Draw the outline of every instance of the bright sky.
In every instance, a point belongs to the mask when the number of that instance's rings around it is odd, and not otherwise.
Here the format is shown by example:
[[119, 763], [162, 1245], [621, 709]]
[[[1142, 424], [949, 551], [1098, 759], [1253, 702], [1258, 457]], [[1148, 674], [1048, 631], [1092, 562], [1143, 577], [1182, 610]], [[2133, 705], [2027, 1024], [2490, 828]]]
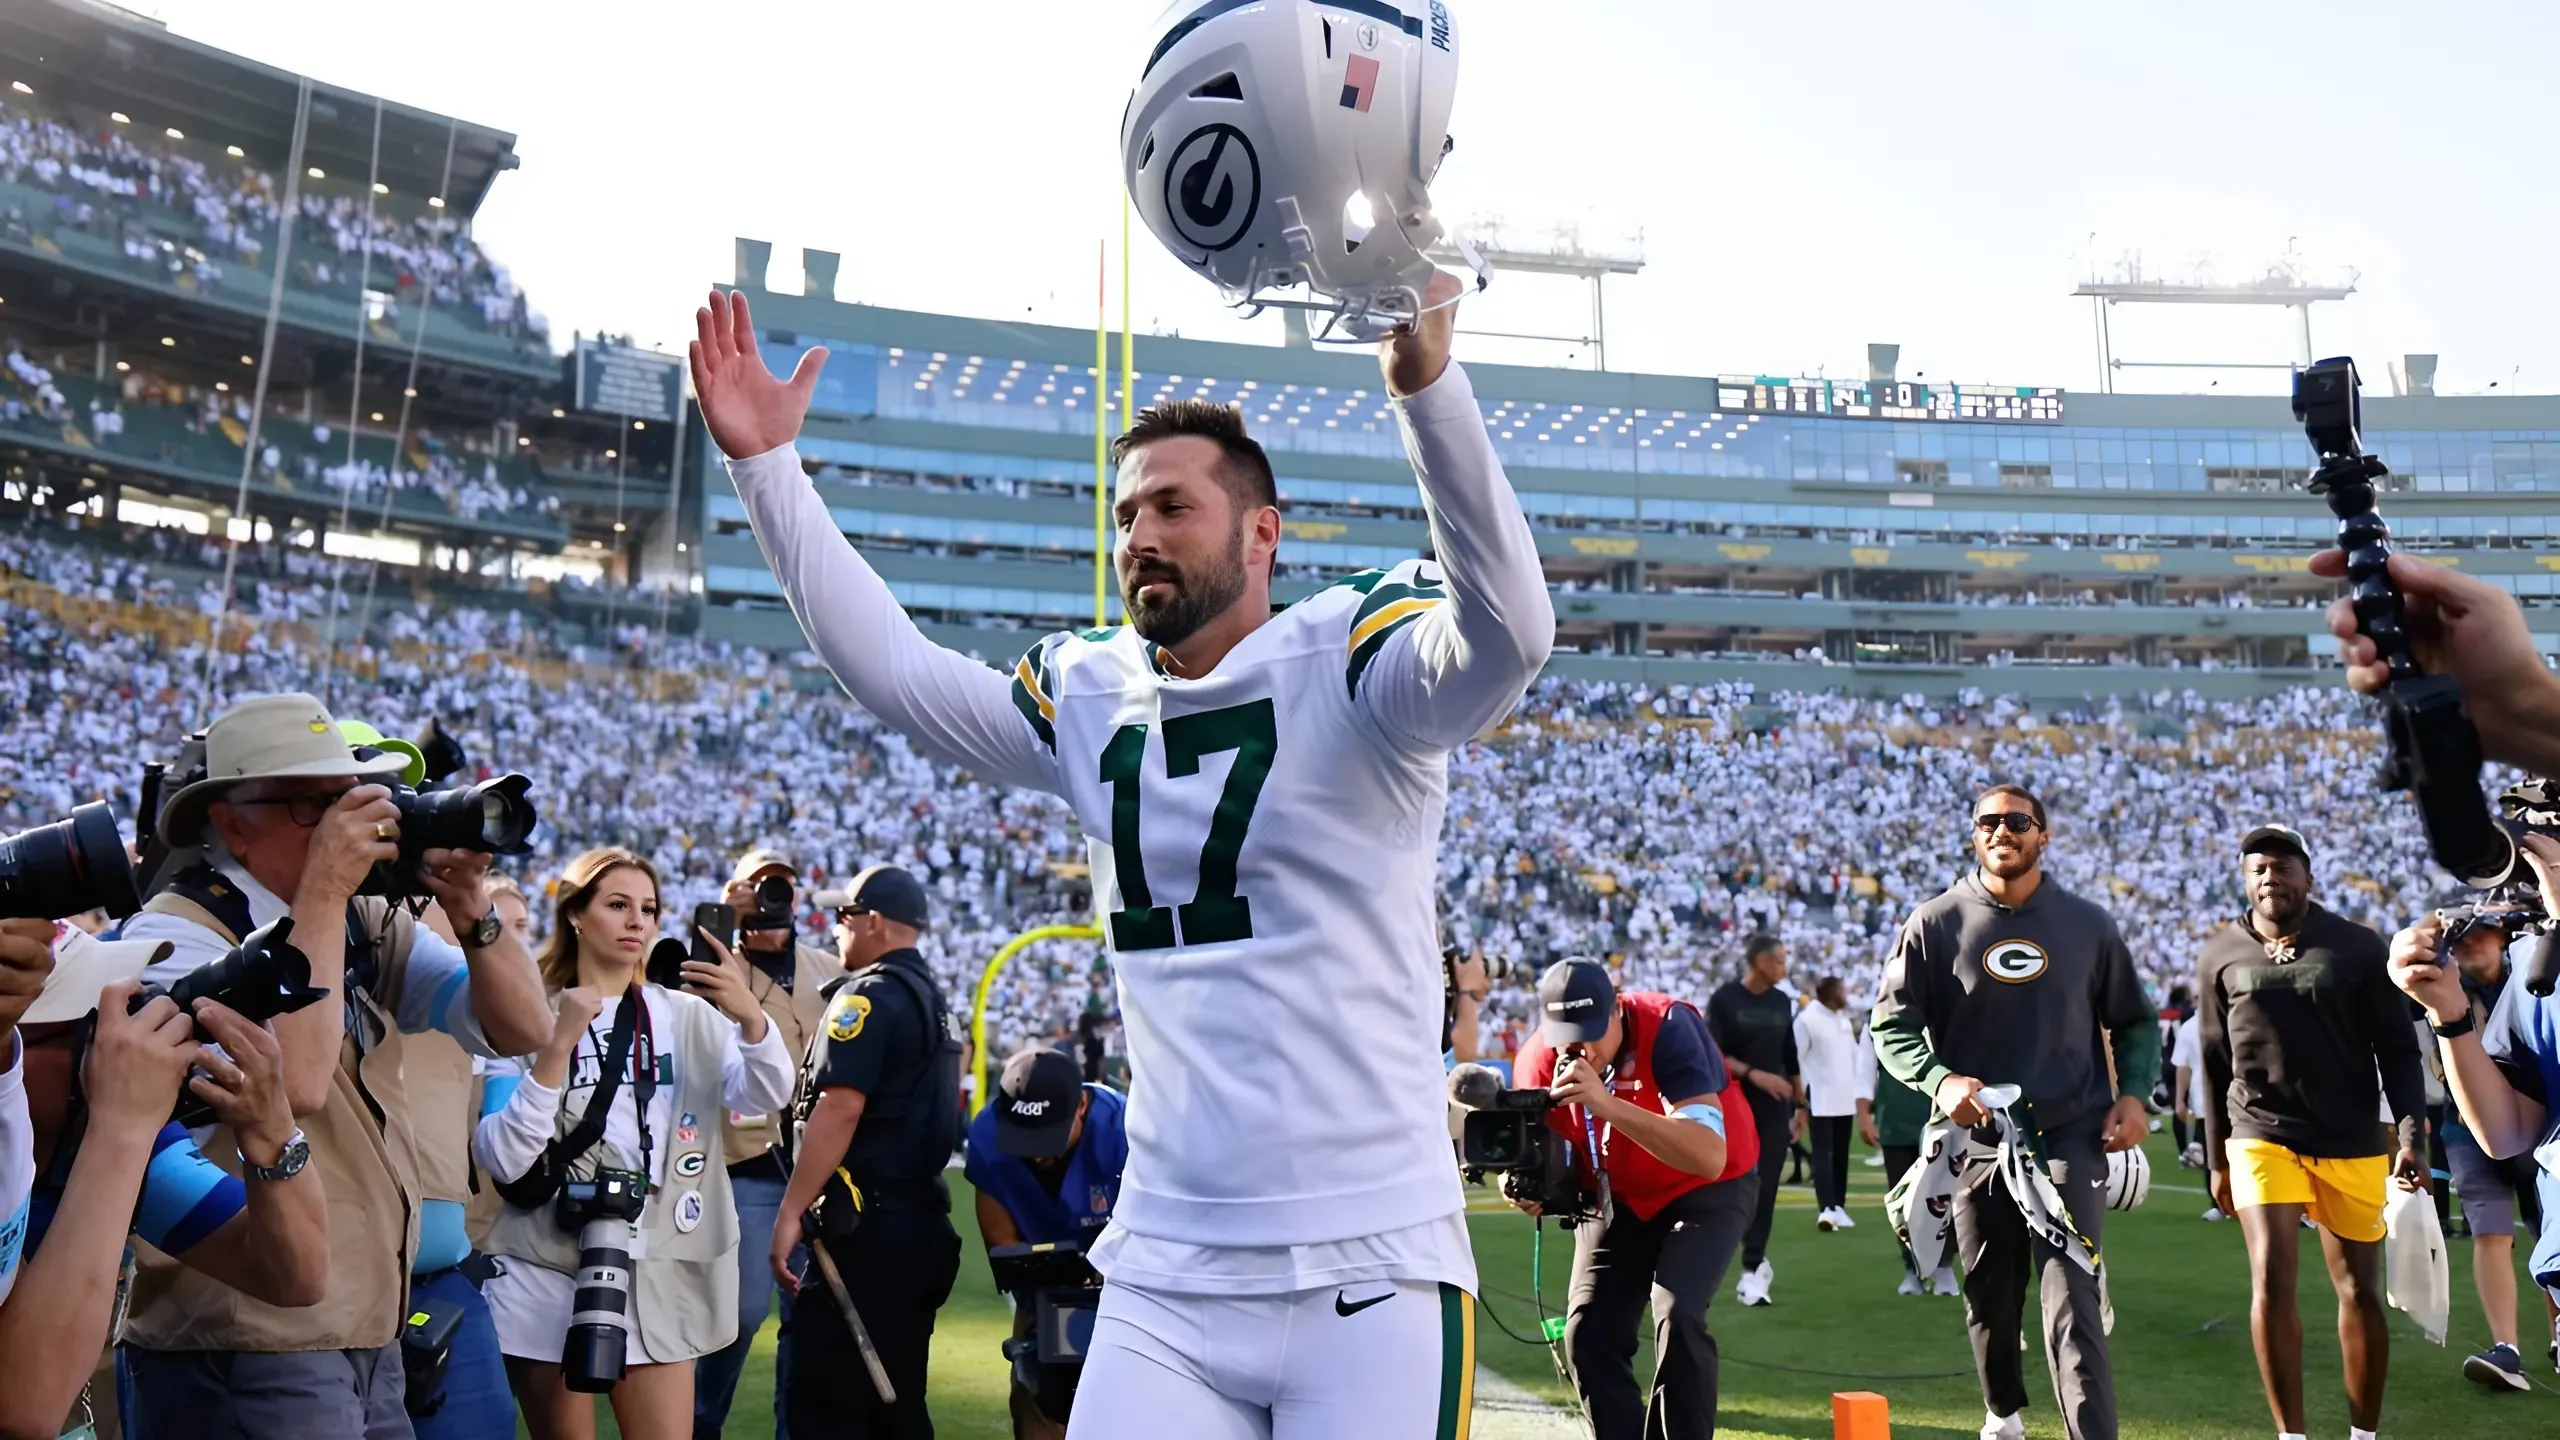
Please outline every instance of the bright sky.
[[[1862, 376], [1866, 341], [1900, 342], [1904, 377], [2096, 388], [2094, 320], [2074, 281], [2135, 251], [2152, 275], [2249, 278], [2292, 247], [2315, 268], [2360, 270], [2359, 294], [2313, 312], [2317, 349], [2357, 353], [2373, 388], [2402, 352], [2440, 352], [2440, 391], [2560, 392], [2560, 201], [2548, 135], [2560, 6], [2155, 1], [2148, 4], [1734, 4], [1719, 0], [1452, 0], [1464, 45], [1453, 153], [1434, 197], [1446, 212], [1644, 233], [1648, 270], [1610, 285], [1608, 331], [1613, 369]], [[774, 289], [796, 288], [800, 245], [842, 252], [842, 300], [1089, 326], [1098, 240], [1119, 236], [1117, 120], [1154, 33], [1157, 0], [662, 1], [615, 7], [542, 0], [139, 0], [180, 33], [324, 80], [514, 131], [524, 168], [498, 180], [477, 232], [555, 325], [680, 344], [703, 288], [730, 275], [733, 235], [775, 241]], [[2118, 310], [2119, 357], [2283, 361], [2293, 357], [2292, 311]], [[1236, 318], [1137, 228], [1136, 323], [1202, 338], [1277, 343], [1278, 318]], [[1579, 329], [1588, 313], [1577, 281], [1505, 276], [1461, 320], [1487, 329]], [[2127, 371], [2126, 390], [2280, 390], [2279, 372]], [[1572, 348], [1483, 341], [1461, 353], [1564, 364]]]

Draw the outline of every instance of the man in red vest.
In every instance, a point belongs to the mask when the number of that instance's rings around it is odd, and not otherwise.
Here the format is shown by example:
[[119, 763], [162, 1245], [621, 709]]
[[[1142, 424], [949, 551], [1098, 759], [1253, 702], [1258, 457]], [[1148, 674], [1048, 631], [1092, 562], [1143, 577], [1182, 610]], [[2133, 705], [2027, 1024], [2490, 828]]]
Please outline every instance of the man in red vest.
[[[1579, 1397], [1597, 1440], [1704, 1440], [1714, 1434], [1718, 1384], [1717, 1348], [1705, 1315], [1754, 1213], [1759, 1143], [1749, 1106], [1695, 1007], [1657, 992], [1618, 992], [1601, 963], [1577, 956], [1550, 967], [1539, 980], [1542, 1027], [1514, 1061], [1514, 1084], [1549, 1087], [1557, 1103], [1547, 1120], [1574, 1148], [1577, 1173], [1592, 1182], [1591, 1157], [1583, 1150], [1587, 1116], [1610, 1192], [1607, 1211], [1577, 1230], [1565, 1342]], [[1633, 1371], [1638, 1317], [1657, 1293], [1670, 1298], [1655, 1310], [1656, 1373], [1649, 1401], [1640, 1397]]]

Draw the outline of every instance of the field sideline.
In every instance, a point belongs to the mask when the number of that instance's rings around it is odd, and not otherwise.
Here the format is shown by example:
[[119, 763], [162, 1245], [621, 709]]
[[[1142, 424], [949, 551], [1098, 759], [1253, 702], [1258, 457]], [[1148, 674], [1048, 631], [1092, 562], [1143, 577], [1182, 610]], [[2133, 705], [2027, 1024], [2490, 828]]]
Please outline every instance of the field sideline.
[[[1896, 1440], [1971, 1440], [1982, 1419], [1957, 1299], [1897, 1297], [1899, 1267], [1881, 1209], [1881, 1171], [1852, 1163], [1854, 1231], [1828, 1235], [1814, 1231], [1810, 1190], [1786, 1189], [1770, 1254], [1776, 1271], [1775, 1304], [1748, 1311], [1732, 1302], [1729, 1276], [1710, 1316], [1723, 1356], [1719, 1436], [1828, 1440], [1833, 1390], [1876, 1389], [1890, 1398]], [[2204, 1223], [2201, 1176], [2178, 1169], [2166, 1135], [2152, 1138], [2155, 1185], [2142, 1210], [2109, 1216], [2107, 1243], [2117, 1324], [2112, 1342], [2125, 1440], [2260, 1440], [2272, 1434], [2247, 1333], [2248, 1286], [2237, 1225]], [[2525, 1347], [2536, 1393], [2492, 1396], [2459, 1377], [2460, 1357], [2488, 1342], [2472, 1285], [2468, 1242], [2452, 1242], [2452, 1333], [2444, 1350], [2427, 1343], [2407, 1318], [2392, 1311], [2393, 1375], [2381, 1435], [2442, 1440], [2560, 1438], [2560, 1387], [2535, 1342]], [[932, 1407], [941, 1440], [1008, 1440], [1000, 1345], [1009, 1328], [1003, 1300], [988, 1281], [965, 1184], [954, 1171], [955, 1217], [967, 1242], [960, 1281], [935, 1334]], [[1471, 1217], [1487, 1308], [1522, 1335], [1536, 1335], [1530, 1276], [1533, 1231], [1524, 1217], [1482, 1209]], [[2335, 1303], [2308, 1232], [2302, 1288], [2310, 1435], [2335, 1440], [2348, 1429], [2334, 1330]], [[1543, 1397], [1568, 1398], [1543, 1351], [1508, 1339], [1490, 1318], [1479, 1317], [1479, 1362]], [[724, 1433], [731, 1440], [769, 1436], [773, 1325], [767, 1322]], [[2041, 1359], [2030, 1358], [2028, 1434], [2060, 1436]], [[1569, 1238], [1548, 1229], [1544, 1287], [1551, 1312], [1560, 1305], [1569, 1266]]]

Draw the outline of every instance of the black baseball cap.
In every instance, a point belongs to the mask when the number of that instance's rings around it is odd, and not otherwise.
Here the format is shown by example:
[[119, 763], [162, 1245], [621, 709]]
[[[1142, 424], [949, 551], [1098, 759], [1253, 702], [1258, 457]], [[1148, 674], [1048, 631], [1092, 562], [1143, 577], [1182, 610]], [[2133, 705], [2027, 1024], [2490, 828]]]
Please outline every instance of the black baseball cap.
[[1549, 967], [1540, 977], [1538, 988], [1543, 1034], [1552, 1046], [1596, 1042], [1604, 1037], [1615, 1009], [1616, 991], [1605, 965], [1586, 957], [1570, 957]]
[[822, 891], [813, 898], [813, 904], [823, 911], [849, 910], [873, 913], [920, 930], [927, 925], [928, 905], [926, 890], [912, 874], [896, 866], [880, 865], [861, 871], [845, 888]]
[[2280, 824], [2263, 824], [2249, 831], [2241, 841], [2241, 854], [2290, 852], [2309, 863], [2310, 859], [2306, 840], [2298, 831]]
[[1005, 1062], [993, 1102], [997, 1114], [996, 1143], [1001, 1154], [1022, 1159], [1054, 1159], [1068, 1150], [1083, 1086], [1077, 1062], [1055, 1048], [1041, 1047], [1018, 1052]]

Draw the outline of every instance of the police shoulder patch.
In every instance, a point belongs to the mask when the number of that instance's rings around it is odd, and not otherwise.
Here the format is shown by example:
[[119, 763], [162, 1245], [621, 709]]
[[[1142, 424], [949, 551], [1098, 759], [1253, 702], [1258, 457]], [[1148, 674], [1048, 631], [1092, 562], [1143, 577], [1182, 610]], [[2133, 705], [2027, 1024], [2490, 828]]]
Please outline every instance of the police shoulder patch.
[[854, 1040], [861, 1033], [871, 1009], [871, 1002], [868, 997], [849, 990], [839, 994], [831, 1004], [826, 1017], [826, 1032], [831, 1041], [844, 1042]]

